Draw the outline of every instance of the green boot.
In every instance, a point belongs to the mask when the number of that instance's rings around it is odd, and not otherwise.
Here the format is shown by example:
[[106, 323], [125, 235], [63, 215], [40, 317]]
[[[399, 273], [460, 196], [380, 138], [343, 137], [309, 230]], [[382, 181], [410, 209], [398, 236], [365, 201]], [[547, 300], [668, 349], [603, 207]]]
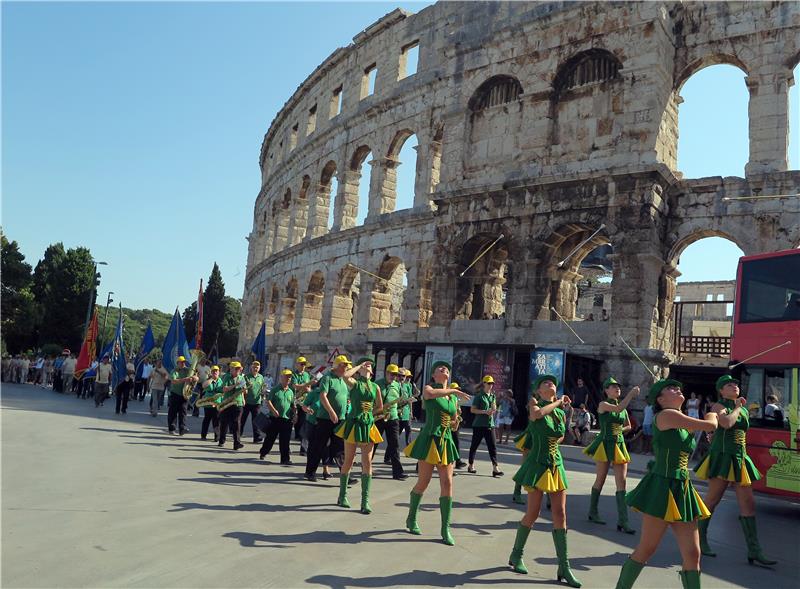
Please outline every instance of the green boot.
[[519, 523], [516, 534], [515, 542], [509, 560], [509, 565], [512, 566], [515, 572], [523, 574], [528, 574], [528, 570], [526, 567], [522, 557], [523, 557], [524, 548], [530, 533], [531, 528]]
[[598, 512], [598, 505], [601, 491], [593, 487], [591, 489], [590, 507], [589, 509], [588, 520], [595, 523], [604, 525], [607, 523], [601, 519]]
[[683, 589], [701, 589], [700, 576], [700, 570], [683, 570], [678, 573], [680, 577]]
[[411, 534], [420, 535], [421, 533], [417, 520], [417, 516], [420, 504], [422, 498], [422, 494], [415, 493], [412, 489], [410, 493], [410, 499], [409, 512], [406, 521], [406, 527]]
[[570, 587], [579, 588], [583, 585], [575, 578], [571, 570], [568, 558], [567, 539], [567, 529], [553, 529], [552, 534], [557, 555], [558, 561], [557, 580], [560, 582], [563, 578]]
[[617, 491], [615, 495], [618, 513], [617, 530], [629, 534], [635, 534], [635, 530], [629, 527], [628, 523], [628, 508], [625, 501], [626, 491]]
[[615, 589], [631, 589], [645, 565], [629, 558], [628, 557], [622, 568]]
[[450, 524], [453, 501], [452, 497], [440, 497], [439, 499], [441, 519], [441, 536], [444, 544], [452, 547], [455, 543], [449, 528]]
[[371, 475], [362, 474], [361, 477], [362, 490], [361, 501], [361, 514], [371, 514], [372, 512], [369, 502], [370, 489], [371, 485], [372, 477]]
[[522, 492], [521, 484], [515, 482], [515, 485], [512, 497], [512, 502], [518, 504], [524, 504], [526, 503], [522, 495], [521, 490]]
[[347, 484], [349, 475], [341, 472], [340, 477], [340, 489], [339, 496], [337, 501], [337, 505], [342, 507], [349, 508], [351, 507], [347, 498]]
[[769, 559], [763, 554], [758, 538], [756, 525], [755, 516], [740, 516], [739, 520], [745, 536], [748, 554], [747, 557], [749, 563], [754, 565], [754, 560], [758, 565], [768, 566], [776, 564], [777, 561]]
[[700, 547], [702, 556], [716, 557], [718, 555], [711, 549], [707, 539], [707, 531], [711, 517], [704, 519], [700, 519], [698, 522], [698, 527]]

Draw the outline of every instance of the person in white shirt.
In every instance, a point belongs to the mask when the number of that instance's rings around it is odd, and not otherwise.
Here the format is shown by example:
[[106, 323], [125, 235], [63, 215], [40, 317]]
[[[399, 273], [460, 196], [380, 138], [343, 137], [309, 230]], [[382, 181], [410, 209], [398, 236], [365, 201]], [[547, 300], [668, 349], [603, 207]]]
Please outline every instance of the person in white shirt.
[[96, 407], [103, 405], [104, 400], [109, 397], [109, 392], [112, 375], [112, 367], [110, 363], [110, 359], [108, 355], [103, 357], [101, 364], [97, 366], [94, 390], [95, 396], [94, 398]]
[[62, 379], [62, 389], [65, 394], [72, 392], [73, 380], [76, 365], [77, 361], [74, 355], [70, 353], [68, 357], [63, 362], [61, 367]]
[[153, 370], [153, 366], [149, 360], [145, 360], [142, 368], [141, 377], [137, 383], [139, 385], [138, 396], [139, 401], [143, 401], [148, 391], [149, 379], [151, 374]]

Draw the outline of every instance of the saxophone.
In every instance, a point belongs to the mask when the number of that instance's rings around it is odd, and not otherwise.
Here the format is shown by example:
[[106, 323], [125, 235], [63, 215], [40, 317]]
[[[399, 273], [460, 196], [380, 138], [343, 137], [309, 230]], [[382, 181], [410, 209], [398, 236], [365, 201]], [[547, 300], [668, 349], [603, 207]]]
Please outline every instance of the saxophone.
[[233, 383], [236, 388], [234, 390], [228, 397], [224, 397], [218, 404], [218, 410], [221, 412], [225, 410], [230, 407], [235, 405], [237, 400], [238, 396], [242, 394], [242, 390], [247, 387], [242, 387], [242, 380], [244, 380], [244, 377], [240, 375]]
[[[196, 367], [200, 360], [204, 357], [204, 353], [200, 350], [191, 350], [190, 372], [189, 377], [196, 376], [197, 372]], [[184, 399], [189, 400], [193, 391], [195, 383], [190, 382], [188, 383], [184, 383], [182, 393]]]

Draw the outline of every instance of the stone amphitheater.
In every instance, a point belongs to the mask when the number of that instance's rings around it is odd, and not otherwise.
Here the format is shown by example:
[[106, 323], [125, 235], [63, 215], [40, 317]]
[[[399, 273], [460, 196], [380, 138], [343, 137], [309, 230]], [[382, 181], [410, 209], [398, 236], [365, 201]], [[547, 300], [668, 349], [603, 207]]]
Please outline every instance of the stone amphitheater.
[[[569, 358], [590, 360], [625, 382], [646, 382], [649, 376], [621, 342], [626, 340], [653, 369], [665, 372], [672, 361], [672, 311], [680, 253], [700, 237], [724, 236], [748, 254], [798, 247], [800, 237], [800, 172], [787, 170], [789, 122], [788, 94], [800, 56], [800, 3], [792, 2], [440, 2], [415, 14], [396, 9], [355, 36], [351, 45], [335, 50], [295, 91], [270, 125], [260, 151], [261, 187], [256, 199], [249, 248], [239, 348], [244, 355], [265, 322], [271, 374], [301, 352], [319, 366], [336, 350], [350, 354], [372, 352], [420, 370], [430, 346], [504, 348], [510, 361], [541, 347], [565, 349]], [[678, 122], [682, 85], [701, 68], [723, 62], [743, 70], [749, 95], [749, 158], [744, 177], [684, 178], [677, 166]], [[578, 321], [575, 312], [583, 259], [603, 244], [611, 247], [613, 301], [609, 321]], [[412, 135], [418, 140], [412, 207], [396, 211], [398, 153]], [[358, 202], [363, 164], [370, 170], [368, 203]], [[362, 224], [356, 221], [360, 203], [367, 211]], [[409, 71], [408, 58], [417, 53], [416, 71]]]

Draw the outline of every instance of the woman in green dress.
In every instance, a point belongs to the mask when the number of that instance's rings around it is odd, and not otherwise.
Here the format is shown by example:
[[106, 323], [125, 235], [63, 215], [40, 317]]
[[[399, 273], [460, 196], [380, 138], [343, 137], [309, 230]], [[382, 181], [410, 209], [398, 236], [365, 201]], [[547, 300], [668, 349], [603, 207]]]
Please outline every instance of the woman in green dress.
[[371, 379], [375, 360], [369, 356], [357, 360], [357, 375], [353, 378], [346, 378], [349, 392], [350, 411], [346, 418], [336, 429], [335, 434], [344, 440], [344, 459], [340, 476], [340, 490], [337, 505], [350, 509], [347, 497], [347, 487], [357, 448], [361, 448], [361, 466], [362, 470], [361, 481], [361, 513], [369, 515], [372, 511], [369, 503], [369, 499], [372, 477], [372, 454], [375, 443], [381, 442], [382, 438], [375, 424], [374, 410], [380, 412], [383, 408], [381, 390]]
[[553, 527], [552, 535], [558, 559], [557, 581], [564, 579], [570, 587], [581, 588], [581, 583], [572, 573], [568, 558], [566, 519], [566, 490], [568, 485], [559, 446], [566, 432], [566, 416], [562, 407], [570, 405], [570, 399], [565, 395], [557, 399], [558, 379], [554, 376], [545, 374], [538, 377], [533, 384], [534, 395], [529, 404], [529, 435], [530, 449], [522, 465], [514, 477], [515, 482], [521, 485], [528, 493], [527, 510], [518, 526], [514, 546], [509, 559], [509, 564], [516, 572], [524, 574], [528, 572], [523, 560], [523, 551], [532, 527], [539, 515], [544, 494], [551, 496], [552, 521]]
[[440, 481], [440, 490], [441, 536], [444, 543], [450, 546], [454, 545], [454, 540], [449, 528], [453, 501], [453, 465], [460, 457], [453, 440], [452, 429], [455, 425], [458, 412], [458, 399], [471, 400], [471, 396], [458, 389], [448, 386], [452, 366], [444, 361], [436, 361], [432, 367], [432, 383], [425, 386], [423, 390], [423, 404], [426, 420], [418, 436], [403, 450], [406, 456], [418, 460], [418, 480], [410, 494], [410, 503], [406, 526], [410, 533], [417, 535], [421, 534], [417, 519], [421, 499], [431, 480], [434, 468], [437, 468]]
[[[522, 463], [524, 463], [530, 450], [533, 433], [533, 421], [529, 420], [525, 430], [519, 435], [514, 438], [514, 445], [522, 454]], [[524, 505], [528, 502], [522, 497], [522, 484], [515, 482], [514, 490], [512, 496], [512, 502], [518, 504]], [[531, 393], [527, 399], [529, 404], [535, 393], [532, 385]]]
[[625, 502], [626, 490], [627, 464], [631, 461], [624, 439], [623, 434], [630, 430], [631, 425], [626, 409], [630, 402], [639, 395], [640, 389], [636, 385], [620, 402], [621, 392], [620, 384], [611, 376], [602, 383], [606, 398], [598, 405], [600, 432], [591, 444], [582, 451], [596, 461], [596, 479], [592, 487], [588, 519], [594, 523], [605, 524], [598, 512], [599, 498], [609, 470], [609, 466], [613, 464], [616, 486], [617, 530], [630, 534], [636, 533], [628, 524], [628, 510]]
[[639, 544], [622, 568], [616, 587], [620, 589], [630, 589], [648, 560], [655, 552], [667, 529], [671, 529], [677, 541], [682, 558], [681, 582], [684, 589], [700, 589], [700, 552], [697, 520], [709, 517], [710, 512], [692, 485], [688, 470], [688, 461], [696, 444], [693, 431], [713, 432], [717, 427], [717, 414], [710, 412], [702, 420], [690, 417], [680, 412], [684, 399], [681, 382], [664, 378], [651, 385], [647, 401], [654, 407], [653, 434], [654, 459], [648, 465], [648, 471], [634, 490], [628, 493], [626, 499], [627, 504], [643, 514], [642, 531]]
[[[755, 517], [755, 506], [752, 482], [760, 479], [761, 475], [747, 454], [746, 441], [746, 433], [749, 428], [749, 412], [745, 405], [746, 399], [740, 395], [739, 382], [730, 375], [725, 375], [716, 380], [716, 389], [720, 399], [711, 407], [711, 411], [718, 415], [719, 429], [713, 436], [709, 452], [695, 470], [699, 479], [708, 480], [708, 490], [705, 500], [708, 509], [713, 513], [729, 485], [734, 485], [740, 512], [739, 521], [744, 533], [748, 553], [747, 557], [750, 564], [757, 563], [764, 566], [775, 565], [776, 561], [769, 559], [763, 554], [758, 538]], [[710, 517], [699, 522], [700, 546], [703, 555], [714, 557], [717, 554], [712, 551], [707, 541], [707, 530]]]

